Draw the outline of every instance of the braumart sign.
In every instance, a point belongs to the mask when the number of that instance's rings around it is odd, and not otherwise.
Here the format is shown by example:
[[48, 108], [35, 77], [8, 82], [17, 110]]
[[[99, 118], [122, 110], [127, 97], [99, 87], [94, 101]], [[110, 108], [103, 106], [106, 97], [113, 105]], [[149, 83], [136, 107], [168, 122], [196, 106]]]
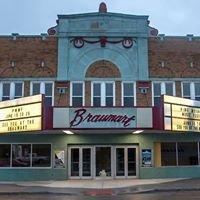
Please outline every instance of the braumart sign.
[[53, 128], [152, 128], [152, 108], [109, 108], [105, 107], [97, 108], [90, 108], [84, 107], [86, 108], [54, 108], [53, 113]]

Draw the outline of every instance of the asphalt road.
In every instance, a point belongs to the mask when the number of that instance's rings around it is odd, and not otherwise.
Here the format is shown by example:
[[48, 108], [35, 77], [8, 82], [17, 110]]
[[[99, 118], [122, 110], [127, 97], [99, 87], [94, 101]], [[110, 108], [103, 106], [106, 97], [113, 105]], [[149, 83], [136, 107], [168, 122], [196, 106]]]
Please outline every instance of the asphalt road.
[[200, 191], [180, 191], [178, 192], [166, 192], [138, 194], [130, 195], [125, 195], [102, 197], [77, 196], [62, 195], [46, 194], [19, 194], [11, 195], [13, 194], [7, 195], [0, 195], [0, 200], [49, 200], [181, 200], [200, 200]]

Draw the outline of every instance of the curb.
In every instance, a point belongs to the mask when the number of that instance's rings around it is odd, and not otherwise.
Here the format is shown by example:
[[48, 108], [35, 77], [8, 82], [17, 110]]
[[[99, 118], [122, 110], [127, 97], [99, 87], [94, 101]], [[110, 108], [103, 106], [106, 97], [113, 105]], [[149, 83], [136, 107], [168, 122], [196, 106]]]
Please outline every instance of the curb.
[[30, 195], [31, 194], [52, 194], [59, 195], [74, 196], [78, 196], [82, 195], [89, 196], [116, 196], [136, 194], [154, 193], [162, 192], [181, 191], [199, 191], [200, 189], [200, 188], [171, 188], [167, 189], [154, 189], [138, 190], [126, 192], [117, 192], [116, 188], [115, 191], [111, 190], [111, 192], [107, 193], [106, 190], [108, 190], [101, 189], [94, 194], [90, 194], [90, 191], [88, 190], [83, 191], [79, 193], [74, 193], [58, 191], [27, 191], [11, 192], [13, 191], [7, 192], [0, 192], [0, 195], [11, 195], [26, 194]]

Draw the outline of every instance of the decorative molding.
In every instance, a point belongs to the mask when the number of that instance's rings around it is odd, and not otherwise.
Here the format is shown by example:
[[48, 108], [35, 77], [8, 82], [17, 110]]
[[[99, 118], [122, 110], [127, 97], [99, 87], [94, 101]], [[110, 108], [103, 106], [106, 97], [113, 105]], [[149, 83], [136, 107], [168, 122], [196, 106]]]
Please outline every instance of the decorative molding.
[[120, 40], [114, 40], [116, 41], [110, 40], [108, 40], [108, 38], [104, 36], [105, 37], [100, 37], [99, 39], [94, 41], [95, 40], [88, 40], [83, 37], [76, 37], [69, 42], [73, 42], [74, 47], [78, 48], [82, 48], [83, 47], [85, 43], [93, 44], [100, 43], [101, 47], [105, 47], [107, 43], [114, 44], [122, 43], [122, 46], [125, 48], [131, 48], [136, 41], [131, 38], [127, 37], [124, 38]]

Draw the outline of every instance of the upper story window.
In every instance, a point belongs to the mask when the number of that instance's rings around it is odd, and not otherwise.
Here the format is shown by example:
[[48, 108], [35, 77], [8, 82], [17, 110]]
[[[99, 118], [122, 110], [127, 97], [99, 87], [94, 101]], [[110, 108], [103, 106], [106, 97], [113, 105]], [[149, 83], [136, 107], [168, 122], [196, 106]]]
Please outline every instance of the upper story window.
[[18, 98], [23, 97], [23, 82], [1, 82], [0, 85], [0, 100], [3, 101], [7, 100], [14, 99]]
[[85, 102], [84, 104], [84, 92], [85, 94], [84, 89], [85, 91], [84, 86], [84, 82], [77, 81], [75, 82], [71, 82], [70, 89], [71, 93], [70, 98], [70, 106], [77, 107], [79, 107], [84, 106]]
[[40, 82], [36, 81], [38, 82], [31, 82], [31, 89], [30, 94], [33, 95], [41, 94], [45, 94], [45, 105], [50, 106], [54, 105], [53, 104], [54, 92], [54, 86], [53, 82]]
[[200, 100], [200, 82], [183, 82], [182, 85], [182, 97], [185, 98], [191, 99]]
[[114, 82], [113, 82], [107, 81], [109, 82], [92, 82], [91, 93], [91, 105], [95, 107], [104, 106], [109, 106], [107, 107], [115, 106], [115, 86]]
[[132, 82], [122, 82], [122, 106], [128, 106], [126, 107], [133, 106], [135, 105], [135, 84]]
[[153, 105], [156, 106], [160, 105], [160, 96], [164, 94], [172, 96], [175, 96], [175, 83], [173, 82], [153, 82], [153, 96], [152, 94], [153, 100]]

